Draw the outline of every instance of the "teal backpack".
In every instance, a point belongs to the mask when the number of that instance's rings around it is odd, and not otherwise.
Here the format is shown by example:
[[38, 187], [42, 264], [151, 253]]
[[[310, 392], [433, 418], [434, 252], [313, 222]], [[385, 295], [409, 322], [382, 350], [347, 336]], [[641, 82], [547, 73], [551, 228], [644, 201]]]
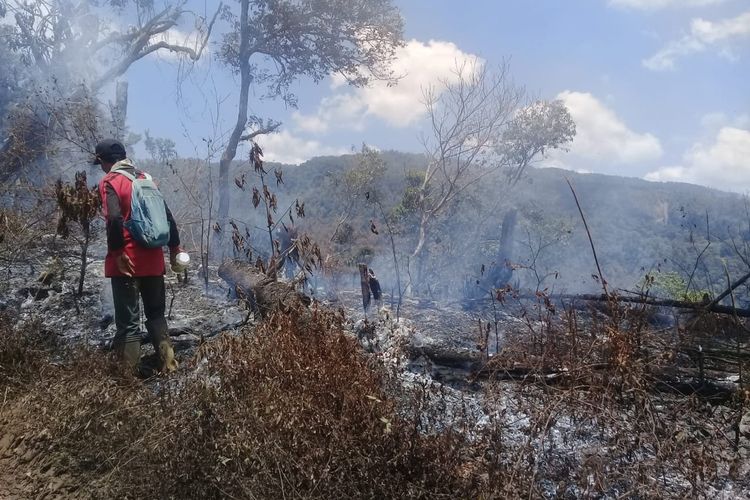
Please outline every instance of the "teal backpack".
[[158, 248], [168, 244], [170, 233], [170, 229], [163, 197], [150, 175], [144, 172], [145, 178], [137, 178], [127, 172], [118, 169], [112, 171], [130, 179], [132, 186], [130, 219], [123, 224], [139, 244], [147, 248]]

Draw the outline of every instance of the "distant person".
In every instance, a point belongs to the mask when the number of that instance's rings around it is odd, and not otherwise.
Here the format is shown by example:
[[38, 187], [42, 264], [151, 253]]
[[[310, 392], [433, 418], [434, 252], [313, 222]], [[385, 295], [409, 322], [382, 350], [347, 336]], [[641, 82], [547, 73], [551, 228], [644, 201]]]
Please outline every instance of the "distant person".
[[374, 300], [379, 304], [382, 297], [382, 292], [380, 284], [372, 269], [368, 269], [368, 277], [370, 290], [372, 294]]
[[[124, 146], [116, 140], [108, 139], [96, 144], [94, 163], [100, 165], [105, 174], [99, 185], [106, 225], [108, 251], [105, 260], [105, 276], [111, 278], [115, 314], [116, 332], [113, 343], [113, 349], [120, 360], [134, 370], [139, 367], [141, 338], [140, 331], [139, 295], [143, 302], [146, 320], [145, 325], [157, 354], [159, 371], [168, 372], [176, 370], [177, 364], [169, 337], [165, 315], [165, 285], [164, 281], [165, 265], [162, 245], [169, 246], [170, 260], [174, 268], [180, 244], [179, 232], [173, 217], [149, 175], [137, 169], [131, 160], [127, 159]], [[131, 219], [131, 210], [145, 214]]]
[[296, 245], [296, 241], [299, 235], [297, 227], [288, 228], [285, 227], [276, 229], [277, 241], [279, 242], [278, 251], [280, 255], [280, 260], [279, 267], [284, 269], [284, 273], [287, 278], [292, 279], [297, 269], [302, 269], [303, 267], [300, 262], [300, 258], [298, 249]]

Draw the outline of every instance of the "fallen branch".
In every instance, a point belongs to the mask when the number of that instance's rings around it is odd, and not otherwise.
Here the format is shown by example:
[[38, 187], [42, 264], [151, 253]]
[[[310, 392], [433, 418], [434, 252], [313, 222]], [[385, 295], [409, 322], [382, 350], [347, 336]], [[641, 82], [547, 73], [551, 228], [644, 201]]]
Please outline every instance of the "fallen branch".
[[605, 296], [609, 295], [607, 287], [607, 282], [602, 273], [592, 236], [575, 190], [570, 180], [566, 176], [565, 179], [572, 193], [577, 206], [589, 240], [592, 251], [598, 274], [598, 278], [602, 286]]
[[[168, 335], [171, 337], [192, 336], [196, 338], [196, 343], [201, 342], [207, 339], [215, 337], [222, 333], [236, 329], [246, 324], [245, 319], [237, 322], [217, 327], [206, 333], [202, 330], [198, 330], [191, 327], [172, 327], [168, 329]], [[141, 337], [141, 345], [147, 344], [151, 343], [151, 337], [148, 333], [144, 333]]]
[[585, 300], [590, 301], [608, 301], [642, 304], [654, 306], [661, 306], [697, 310], [721, 314], [736, 315], [740, 317], [750, 317], [750, 309], [737, 309], [730, 306], [725, 306], [713, 303], [672, 300], [668, 299], [657, 299], [638, 297], [631, 297], [609, 296], [590, 294], [584, 294], [580, 295], [570, 295], [560, 296], [560, 298], [568, 298]]
[[268, 276], [250, 264], [237, 261], [226, 261], [218, 268], [218, 275], [237, 291], [239, 297], [247, 301], [251, 308], [264, 317], [278, 309], [293, 309], [299, 306], [308, 306], [313, 301], [306, 295], [297, 291], [294, 284], [278, 281]]
[[[581, 387], [580, 380], [593, 372], [602, 372], [611, 367], [606, 363], [599, 363], [572, 370], [562, 369], [542, 369], [527, 367], [517, 367], [505, 369], [486, 366], [475, 372], [469, 378], [470, 382], [479, 379], [489, 379], [505, 381], [530, 382], [551, 385], [575, 380], [577, 386]], [[655, 377], [651, 389], [656, 392], [661, 393], [680, 394], [686, 396], [696, 395], [713, 403], [725, 403], [731, 400], [736, 394], [739, 387], [734, 383], [689, 376], [690, 377], [668, 376], [663, 375]]]
[[[607, 295], [599, 294], [562, 294], [558, 295], [550, 296], [550, 300], [578, 300], [600, 302], [619, 302], [639, 304], [659, 307], [659, 306], [685, 309], [700, 310], [720, 314], [736, 315], [740, 317], [750, 317], [750, 309], [736, 309], [730, 306], [726, 306], [709, 302], [703, 302], [681, 301], [677, 300], [641, 297], [625, 297], [612, 294]], [[474, 299], [463, 299], [459, 302], [466, 307], [470, 307], [487, 303], [488, 299], [484, 298], [478, 298]], [[525, 294], [514, 294], [513, 298], [519, 300], [526, 300], [539, 301], [539, 296], [532, 294]]]
[[726, 290], [717, 296], [714, 300], [709, 303], [709, 306], [714, 306], [719, 304], [719, 302], [732, 293], [735, 289], [741, 285], [750, 278], [750, 273], [748, 273], [743, 276], [730, 285]]
[[686, 396], [696, 395], [713, 403], [725, 403], [731, 400], [737, 392], [738, 388], [736, 384], [724, 383], [716, 381], [703, 380], [695, 378], [689, 378], [685, 379], [661, 380], [656, 382], [654, 389], [660, 392], [679, 394]]

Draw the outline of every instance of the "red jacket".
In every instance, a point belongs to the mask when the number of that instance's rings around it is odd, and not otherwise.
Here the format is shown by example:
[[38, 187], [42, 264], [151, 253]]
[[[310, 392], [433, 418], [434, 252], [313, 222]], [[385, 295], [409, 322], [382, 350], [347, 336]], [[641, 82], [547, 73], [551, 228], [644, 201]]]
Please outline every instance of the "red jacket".
[[[165, 270], [164, 252], [162, 248], [146, 248], [137, 243], [122, 223], [130, 220], [132, 183], [126, 176], [116, 173], [116, 169], [124, 169], [140, 178], [144, 177], [142, 173], [137, 171], [129, 160], [124, 160], [115, 164], [99, 183], [99, 189], [101, 197], [104, 216], [107, 221], [108, 249], [105, 261], [105, 277], [117, 277], [124, 276], [117, 268], [116, 259], [124, 252], [132, 261], [134, 270], [133, 277], [159, 276], [164, 274]], [[179, 247], [179, 236], [170, 238], [169, 247]], [[178, 234], [173, 219], [168, 211], [170, 222], [171, 233]]]

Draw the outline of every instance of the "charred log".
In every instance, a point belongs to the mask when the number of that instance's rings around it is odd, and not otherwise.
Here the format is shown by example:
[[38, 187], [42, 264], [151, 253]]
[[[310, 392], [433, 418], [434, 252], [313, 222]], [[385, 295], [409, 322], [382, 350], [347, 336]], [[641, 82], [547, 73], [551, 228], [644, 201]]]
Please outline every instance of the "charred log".
[[482, 270], [478, 279], [474, 279], [465, 286], [464, 294], [466, 299], [471, 300], [485, 297], [488, 291], [506, 286], [510, 282], [512, 275], [512, 268], [510, 264], [513, 259], [513, 248], [514, 236], [517, 220], [517, 211], [512, 208], [504, 217], [501, 228], [499, 247], [493, 261], [488, 267], [482, 266]]
[[248, 263], [236, 261], [226, 261], [219, 267], [218, 275], [237, 291], [238, 296], [246, 300], [252, 309], [264, 317], [277, 310], [289, 310], [304, 306], [309, 306], [312, 302], [311, 298], [295, 289], [294, 283], [276, 281]]
[[678, 394], [686, 396], [690, 396], [694, 395], [707, 400], [712, 403], [720, 404], [729, 402], [738, 393], [738, 388], [736, 384], [716, 381], [702, 380], [698, 378], [687, 378], [685, 379], [661, 380], [655, 384], [655, 388], [658, 392]]
[[415, 345], [411, 344], [407, 347], [409, 358], [413, 360], [423, 356], [430, 360], [433, 364], [454, 368], [471, 371], [479, 368], [482, 360], [480, 352], [463, 349], [459, 350], [437, 345]]
[[[490, 379], [504, 381], [529, 382], [547, 385], [557, 385], [575, 382], [576, 387], [586, 387], [585, 379], [595, 373], [605, 374], [610, 367], [606, 362], [586, 367], [586, 374], [580, 371], [557, 369], [542, 369], [530, 367], [516, 367], [504, 369], [486, 365], [470, 375], [469, 380]], [[666, 374], [656, 375], [651, 385], [651, 391], [658, 393], [678, 394], [685, 396], [696, 396], [715, 404], [721, 404], [729, 402], [738, 393], [739, 387], [734, 383], [689, 376], [670, 376]]]
[[366, 314], [369, 307], [371, 300], [371, 296], [369, 283], [368, 268], [366, 264], [361, 264], [361, 262], [358, 266], [362, 295], [362, 299], [363, 309]]
[[[572, 307], [576, 309], [587, 309], [578, 301], [602, 304], [594, 307], [601, 312], [608, 313], [610, 304], [625, 303], [658, 307], [693, 310], [697, 312], [707, 312], [728, 315], [735, 315], [739, 317], [750, 317], [750, 309], [745, 309], [722, 305], [712, 302], [697, 302], [636, 296], [632, 297], [614, 295], [594, 294], [562, 294], [548, 297], [554, 304], [561, 300], [564, 307]], [[490, 295], [485, 292], [485, 297], [464, 298], [461, 304], [464, 309], [469, 309], [481, 307], [491, 302]], [[534, 294], [513, 292], [512, 296], [513, 300], [528, 301], [539, 301], [541, 296]]]
[[[167, 334], [171, 337], [191, 337], [191, 340], [184, 340], [181, 342], [190, 345], [196, 344], [208, 339], [216, 336], [224, 332], [236, 329], [247, 323], [243, 320], [232, 324], [223, 325], [206, 332], [206, 331], [186, 326], [182, 327], [170, 327]], [[152, 337], [146, 332], [142, 332], [140, 341], [142, 346], [143, 345], [152, 343]]]
[[663, 299], [657, 299], [634, 297], [606, 296], [602, 294], [598, 295], [592, 295], [584, 294], [575, 296], [566, 296], [566, 298], [575, 298], [587, 301], [602, 302], [619, 302], [640, 304], [654, 306], [660, 306], [685, 309], [690, 309], [698, 311], [704, 311], [721, 314], [735, 315], [739, 317], [750, 317], [750, 309], [740, 309], [713, 303], [684, 301]]

